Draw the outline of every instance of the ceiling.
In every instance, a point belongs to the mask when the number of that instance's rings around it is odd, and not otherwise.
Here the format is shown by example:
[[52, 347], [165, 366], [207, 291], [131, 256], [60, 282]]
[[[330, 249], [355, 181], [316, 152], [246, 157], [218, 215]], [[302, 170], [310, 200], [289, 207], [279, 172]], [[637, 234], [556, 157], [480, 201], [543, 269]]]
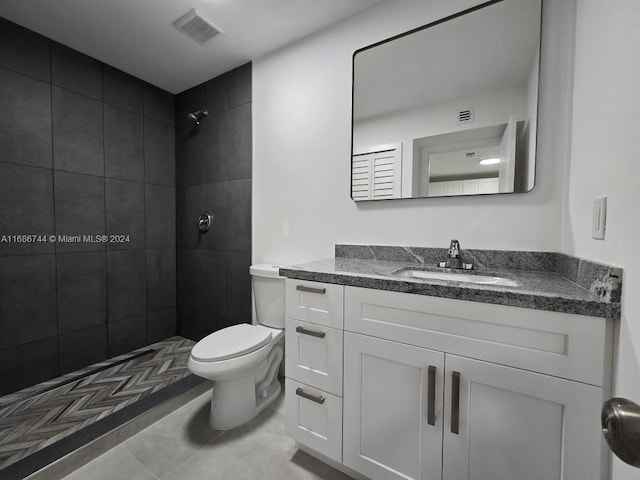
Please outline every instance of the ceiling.
[[[1, 0], [0, 5], [0, 16], [39, 33], [175, 94], [180, 92], [336, 23], [361, 11], [380, 3], [385, 0], [102, 0]], [[192, 8], [225, 31], [202, 46], [176, 29], [172, 23]]]

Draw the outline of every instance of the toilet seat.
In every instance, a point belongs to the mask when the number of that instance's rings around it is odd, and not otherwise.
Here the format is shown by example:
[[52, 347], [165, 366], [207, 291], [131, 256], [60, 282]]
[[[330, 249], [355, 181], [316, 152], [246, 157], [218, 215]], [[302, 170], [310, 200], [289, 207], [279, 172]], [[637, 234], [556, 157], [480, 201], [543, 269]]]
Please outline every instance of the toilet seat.
[[192, 350], [191, 357], [196, 360], [203, 362], [215, 362], [227, 360], [247, 354], [259, 349], [269, 343], [272, 338], [272, 330], [261, 325], [239, 324], [222, 329], [211, 334], [199, 341]]

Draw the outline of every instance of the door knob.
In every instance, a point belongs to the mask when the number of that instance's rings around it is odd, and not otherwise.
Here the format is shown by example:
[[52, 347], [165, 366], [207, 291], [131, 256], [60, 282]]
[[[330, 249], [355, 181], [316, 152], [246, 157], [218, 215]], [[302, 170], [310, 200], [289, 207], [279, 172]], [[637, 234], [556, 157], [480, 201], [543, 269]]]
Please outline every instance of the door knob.
[[601, 415], [603, 434], [610, 448], [621, 460], [633, 466], [640, 468], [640, 406], [637, 404], [625, 398], [612, 398], [604, 403]]

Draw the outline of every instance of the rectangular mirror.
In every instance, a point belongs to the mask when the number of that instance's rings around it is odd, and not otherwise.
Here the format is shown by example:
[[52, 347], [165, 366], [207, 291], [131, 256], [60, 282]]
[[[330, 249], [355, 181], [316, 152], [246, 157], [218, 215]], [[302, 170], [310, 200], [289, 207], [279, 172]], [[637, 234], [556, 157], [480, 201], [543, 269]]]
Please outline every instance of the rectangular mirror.
[[542, 0], [497, 0], [485, 3], [425, 26], [359, 50], [353, 55], [353, 95], [351, 194], [354, 201], [525, 192], [534, 187], [535, 171], [539, 65]]

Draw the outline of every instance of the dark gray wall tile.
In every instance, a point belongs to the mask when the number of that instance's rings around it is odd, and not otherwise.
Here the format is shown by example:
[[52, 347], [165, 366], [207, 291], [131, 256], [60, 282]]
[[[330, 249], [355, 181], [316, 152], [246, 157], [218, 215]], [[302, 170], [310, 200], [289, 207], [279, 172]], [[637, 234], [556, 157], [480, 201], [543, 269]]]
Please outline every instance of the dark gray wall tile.
[[164, 249], [146, 249], [147, 312], [154, 312], [176, 306], [176, 253], [175, 248], [166, 248]]
[[206, 249], [219, 250], [226, 250], [228, 239], [228, 225], [229, 213], [227, 207], [227, 200], [229, 193], [229, 182], [217, 182], [215, 183], [210, 183], [205, 186], [205, 210], [212, 214], [214, 218], [212, 227], [207, 233], [202, 235]]
[[106, 258], [104, 252], [89, 252], [87, 253], [80, 253], [58, 254], [56, 259], [57, 279], [58, 323], [59, 333], [66, 333], [106, 324], [107, 318], [106, 285]]
[[0, 68], [0, 123], [0, 160], [7, 162], [51, 168], [52, 164], [51, 115], [51, 90], [49, 85], [13, 72]]
[[53, 337], [33, 342], [0, 350], [0, 391], [0, 396], [5, 394], [10, 393], [57, 376], [58, 375], [57, 338]]
[[181, 308], [185, 308], [190, 310], [203, 311], [202, 287], [203, 283], [203, 250], [189, 249], [179, 249], [177, 251], [177, 277], [176, 281], [177, 289], [177, 305]]
[[205, 162], [204, 169], [204, 178], [207, 183], [224, 181], [229, 179], [230, 172], [229, 161], [230, 152], [229, 137], [230, 133], [229, 128], [228, 113], [224, 112], [213, 116], [200, 126], [206, 135], [207, 144], [204, 153]]
[[227, 179], [233, 179], [246, 178], [251, 176], [252, 159], [252, 133], [251, 104], [246, 104], [228, 111], [228, 153], [225, 167]]
[[[4, 164], [0, 163], [0, 226], [0, 235], [27, 235], [32, 234], [48, 236], [54, 232], [53, 213], [53, 175], [51, 170], [17, 165]], [[24, 255], [34, 253], [53, 253], [55, 244], [47, 242], [19, 243], [0, 243], [0, 256], [7, 255]]]
[[[205, 208], [204, 184], [199, 186], [181, 187], [176, 187], [176, 208], [177, 216], [176, 220], [177, 228], [177, 247], [200, 248], [204, 246], [205, 238], [206, 234], [202, 234], [198, 229], [197, 220], [200, 214]], [[214, 218], [214, 226], [216, 220]]]
[[251, 252], [251, 179], [237, 180], [229, 181], [227, 187], [226, 205], [227, 221], [225, 228], [227, 232], [227, 250]]
[[146, 314], [146, 281], [145, 250], [128, 250], [124, 251], [113, 251], [107, 252], [107, 275], [108, 321], [111, 322], [123, 319]]
[[143, 82], [135, 77], [107, 65], [103, 65], [104, 102], [139, 114], [143, 114]]
[[205, 162], [207, 154], [207, 147], [208, 141], [205, 131], [204, 123], [212, 120], [207, 118], [199, 127], [194, 124], [184, 124], [176, 127], [176, 156], [181, 160], [176, 163], [176, 184], [182, 186], [199, 185], [205, 183]]
[[251, 323], [251, 278], [249, 273], [249, 269], [251, 264], [251, 254], [240, 252], [227, 252], [227, 325], [232, 325], [240, 323]]
[[107, 343], [107, 324], [100, 326], [82, 330], [60, 336], [58, 341], [59, 361], [60, 374], [64, 374], [104, 360], [108, 358]]
[[108, 333], [109, 357], [111, 357], [126, 353], [147, 344], [147, 328], [146, 315], [143, 315], [114, 322], [108, 324]]
[[202, 265], [203, 270], [202, 283], [203, 310], [209, 318], [209, 322], [212, 332], [220, 328], [216, 323], [224, 322], [227, 317], [227, 293], [228, 289], [227, 280], [227, 254], [223, 251], [204, 251]]
[[105, 173], [107, 177], [139, 181], [144, 181], [143, 132], [143, 125], [142, 116], [110, 105], [104, 105], [105, 163]]
[[[55, 209], [56, 235], [100, 235], [105, 234], [104, 178], [65, 172], [54, 172], [55, 188]], [[56, 252], [89, 251], [104, 250], [106, 244], [85, 242], [75, 243], [66, 243], [56, 242]]]
[[96, 175], [104, 175], [103, 128], [102, 102], [57, 87], [53, 87], [53, 139], [54, 169]]
[[176, 167], [175, 158], [175, 127], [149, 118], [144, 118], [144, 148], [145, 170], [145, 181], [148, 183], [175, 186]]
[[191, 340], [198, 341], [213, 332], [207, 324], [205, 314], [198, 311], [182, 308], [178, 308], [177, 312], [178, 330], [178, 335], [182, 336]]
[[111, 242], [107, 244], [107, 250], [116, 250], [140, 248], [145, 248], [145, 232], [143, 220], [145, 216], [144, 184], [139, 183], [107, 178], [105, 182], [106, 217], [106, 235], [124, 235], [129, 237], [129, 242]]
[[214, 115], [223, 112], [227, 109], [227, 85], [226, 76], [222, 75], [210, 80], [204, 84], [206, 103], [206, 107], [210, 115]]
[[148, 343], [154, 343], [176, 335], [177, 333], [177, 314], [175, 307], [151, 313], [147, 315], [147, 339]]
[[227, 78], [227, 104], [229, 109], [248, 103], [252, 101], [252, 63], [247, 63], [229, 72], [225, 75]]
[[11, 346], [57, 335], [56, 288], [55, 260], [54, 255], [32, 255], [30, 256], [0, 257], [0, 333], [0, 348]]
[[176, 243], [176, 196], [175, 187], [161, 186], [148, 184], [145, 186], [146, 224], [146, 240], [148, 248], [175, 247]]
[[51, 60], [52, 84], [97, 99], [102, 99], [102, 64], [98, 61], [77, 51], [54, 42], [52, 45], [52, 56]]
[[0, 66], [49, 83], [51, 78], [50, 67], [50, 43], [49, 39], [0, 17]]
[[175, 98], [172, 94], [147, 83], [144, 83], [144, 113], [147, 117], [173, 125], [175, 121]]

